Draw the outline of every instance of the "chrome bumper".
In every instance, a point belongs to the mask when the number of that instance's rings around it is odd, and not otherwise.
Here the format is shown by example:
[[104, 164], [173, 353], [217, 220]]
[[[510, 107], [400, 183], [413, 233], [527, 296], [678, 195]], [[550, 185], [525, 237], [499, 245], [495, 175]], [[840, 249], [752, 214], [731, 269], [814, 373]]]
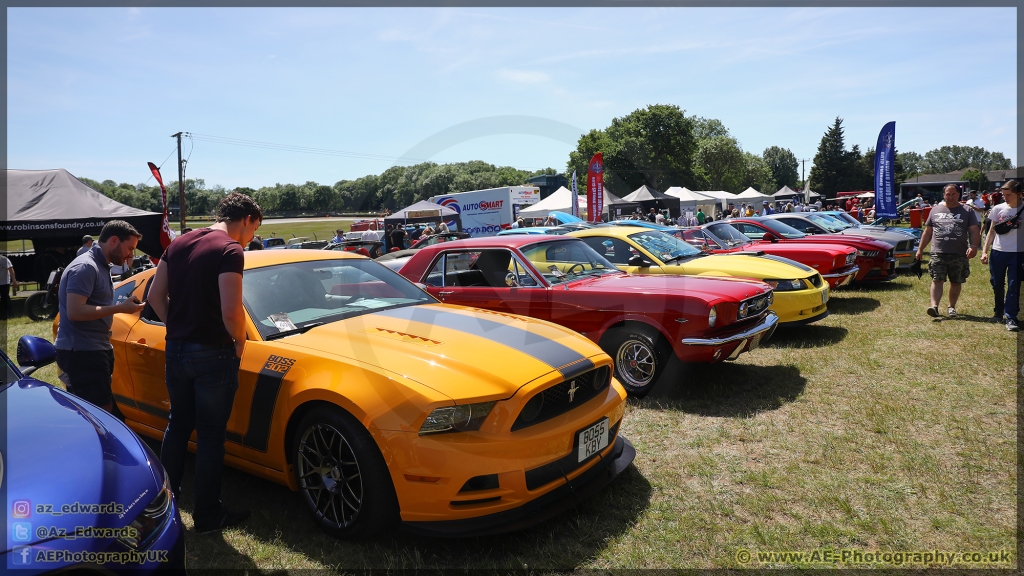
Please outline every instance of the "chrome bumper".
[[769, 311], [763, 319], [756, 325], [742, 332], [719, 338], [683, 338], [682, 343], [686, 345], [703, 346], [719, 346], [740, 340], [744, 340], [761, 334], [765, 334], [761, 340], [767, 339], [774, 330], [778, 322], [778, 317], [775, 312]]
[[856, 275], [859, 271], [859, 267], [854, 265], [851, 269], [841, 273], [827, 274], [823, 274], [822, 277], [827, 279], [830, 278], [838, 278], [850, 275]]

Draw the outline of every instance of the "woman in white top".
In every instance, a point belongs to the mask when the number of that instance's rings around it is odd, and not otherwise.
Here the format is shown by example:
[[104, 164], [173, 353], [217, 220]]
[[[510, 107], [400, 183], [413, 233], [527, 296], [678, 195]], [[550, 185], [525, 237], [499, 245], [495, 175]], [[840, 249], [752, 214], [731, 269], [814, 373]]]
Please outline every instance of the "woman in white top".
[[[1022, 204], [1021, 187], [1019, 182], [1012, 180], [1002, 186], [1001, 190], [1006, 202], [994, 206], [988, 214], [992, 223], [986, 236], [980, 262], [990, 264], [991, 283], [993, 287], [995, 301], [993, 322], [1005, 322], [1007, 330], [1017, 331], [1020, 293], [1020, 282], [1024, 275], [1024, 242], [1021, 242], [1021, 212], [1024, 208]], [[1009, 285], [1004, 295], [1005, 283]]]

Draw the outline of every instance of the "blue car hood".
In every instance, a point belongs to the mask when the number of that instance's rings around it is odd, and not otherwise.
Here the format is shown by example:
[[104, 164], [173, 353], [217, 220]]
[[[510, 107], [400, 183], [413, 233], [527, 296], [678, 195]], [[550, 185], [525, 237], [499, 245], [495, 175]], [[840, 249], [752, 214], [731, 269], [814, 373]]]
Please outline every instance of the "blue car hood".
[[[126, 526], [156, 497], [163, 482], [163, 469], [152, 454], [124, 424], [104, 411], [55, 387], [26, 377], [1, 391], [0, 407], [6, 405], [7, 424], [0, 429], [0, 445], [8, 450], [3, 456], [3, 485], [6, 489], [8, 522], [31, 524], [31, 541], [16, 540], [13, 529], [8, 530], [6, 549], [53, 539], [53, 533], [38, 534], [39, 527], [64, 529], [71, 533], [76, 526], [120, 528]], [[28, 517], [19, 517], [25, 508], [23, 501], [30, 502]], [[95, 505], [112, 505], [114, 510], [97, 510]], [[64, 506], [72, 507], [62, 514]]]

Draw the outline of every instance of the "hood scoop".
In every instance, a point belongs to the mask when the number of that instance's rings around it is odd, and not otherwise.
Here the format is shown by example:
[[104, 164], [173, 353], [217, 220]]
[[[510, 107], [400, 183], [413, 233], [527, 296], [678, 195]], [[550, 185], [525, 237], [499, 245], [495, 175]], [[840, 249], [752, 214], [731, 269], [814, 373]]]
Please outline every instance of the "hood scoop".
[[442, 342], [430, 338], [379, 327], [375, 328], [377, 335], [405, 342], [429, 346], [433, 346], [442, 344]]

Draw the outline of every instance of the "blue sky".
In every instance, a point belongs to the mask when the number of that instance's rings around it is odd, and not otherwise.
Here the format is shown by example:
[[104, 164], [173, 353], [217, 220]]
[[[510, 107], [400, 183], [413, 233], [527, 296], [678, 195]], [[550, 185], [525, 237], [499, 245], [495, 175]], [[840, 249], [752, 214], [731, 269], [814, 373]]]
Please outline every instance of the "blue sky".
[[[230, 188], [312, 180], [328, 184], [384, 171], [402, 156], [442, 163], [477, 159], [524, 169], [564, 168], [577, 135], [650, 104], [676, 104], [690, 115], [721, 119], [745, 150], [759, 154], [770, 145], [789, 148], [810, 167], [820, 139], [837, 116], [843, 118], [847, 146], [872, 147], [883, 124], [895, 119], [897, 149], [921, 153], [945, 145], [979, 146], [1006, 154], [1017, 165], [1017, 13], [1015, 8], [823, 8], [339, 9], [124, 9], [7, 9], [8, 168], [65, 168], [79, 176], [135, 183], [148, 180], [147, 160], [163, 165], [165, 180], [176, 180], [173, 133], [183, 130], [197, 135], [183, 144], [190, 176]], [[210, 136], [330, 151], [322, 154], [212, 142]]]

